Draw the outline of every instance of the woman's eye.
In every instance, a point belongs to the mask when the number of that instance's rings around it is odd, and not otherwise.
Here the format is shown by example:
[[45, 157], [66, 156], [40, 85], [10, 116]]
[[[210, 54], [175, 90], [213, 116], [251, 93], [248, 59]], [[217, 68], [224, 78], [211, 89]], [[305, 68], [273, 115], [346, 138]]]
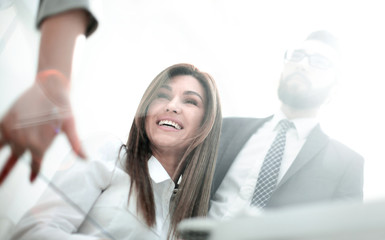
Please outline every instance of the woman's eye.
[[192, 99], [187, 99], [186, 98], [185, 103], [192, 104], [196, 106], [198, 105], [198, 102], [196, 100]]
[[157, 97], [160, 98], [170, 99], [168, 98], [170, 97], [166, 94], [162, 93], [158, 93]]

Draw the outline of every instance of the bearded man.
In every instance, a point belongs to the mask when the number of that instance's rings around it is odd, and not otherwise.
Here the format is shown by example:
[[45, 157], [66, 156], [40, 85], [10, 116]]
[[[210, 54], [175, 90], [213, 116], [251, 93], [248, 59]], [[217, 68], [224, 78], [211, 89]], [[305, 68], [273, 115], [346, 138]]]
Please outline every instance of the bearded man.
[[279, 208], [307, 204], [336, 201], [363, 201], [363, 170], [364, 160], [362, 156], [340, 143], [328, 137], [321, 129], [317, 118], [321, 105], [327, 101], [336, 84], [338, 73], [339, 53], [337, 39], [327, 31], [317, 31], [312, 33], [300, 44], [285, 54], [285, 61], [278, 89], [278, 96], [281, 102], [281, 108], [273, 115], [264, 119], [248, 118], [225, 118], [223, 124], [217, 163], [213, 183], [209, 216], [215, 219], [225, 219], [233, 216], [246, 207], [253, 206], [263, 209]]

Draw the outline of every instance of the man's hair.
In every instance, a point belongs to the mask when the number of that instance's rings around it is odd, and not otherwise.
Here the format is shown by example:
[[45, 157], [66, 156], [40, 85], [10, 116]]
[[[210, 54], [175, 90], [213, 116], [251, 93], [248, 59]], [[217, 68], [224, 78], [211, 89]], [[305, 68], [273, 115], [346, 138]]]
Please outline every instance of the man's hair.
[[328, 45], [334, 49], [338, 52], [339, 52], [339, 43], [337, 38], [329, 32], [324, 30], [319, 30], [321, 31], [317, 31], [310, 33], [306, 39], [307, 40], [312, 40], [319, 41], [323, 43]]

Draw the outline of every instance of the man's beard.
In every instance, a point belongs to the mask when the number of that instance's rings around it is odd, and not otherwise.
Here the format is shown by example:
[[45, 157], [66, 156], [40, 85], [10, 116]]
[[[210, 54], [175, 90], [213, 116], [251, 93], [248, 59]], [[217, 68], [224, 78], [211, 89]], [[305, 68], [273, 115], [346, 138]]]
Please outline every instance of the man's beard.
[[[284, 78], [281, 78], [280, 83], [278, 89], [278, 95], [280, 100], [285, 104], [293, 108], [298, 109], [303, 109], [301, 110], [308, 109], [317, 108], [321, 106], [325, 102], [329, 95], [331, 89], [331, 85], [326, 87], [318, 89], [313, 89], [311, 82], [306, 76], [300, 73], [294, 73]], [[295, 78], [303, 83], [300, 84], [305, 84], [306, 90], [303, 89], [299, 90], [294, 86], [290, 86], [288, 83]]]

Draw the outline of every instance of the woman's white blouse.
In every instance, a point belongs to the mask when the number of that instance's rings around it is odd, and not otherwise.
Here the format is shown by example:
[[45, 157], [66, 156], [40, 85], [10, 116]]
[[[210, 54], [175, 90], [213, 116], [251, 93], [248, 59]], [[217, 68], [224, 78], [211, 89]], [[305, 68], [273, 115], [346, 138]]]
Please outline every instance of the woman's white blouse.
[[169, 223], [169, 203], [174, 187], [174, 183], [157, 159], [153, 156], [148, 162], [149, 172], [152, 179], [156, 208], [156, 226], [152, 228], [147, 226], [141, 215], [137, 213], [135, 191], [132, 195], [128, 204], [128, 196], [130, 184], [130, 179], [127, 173], [122, 170], [121, 164], [116, 164], [120, 144], [110, 144], [98, 148], [92, 153], [88, 152], [92, 157], [87, 161], [76, 160], [72, 166], [67, 169], [59, 170], [43, 195], [35, 206], [21, 219], [14, 232], [13, 239], [44, 240], [42, 239], [79, 240], [104, 239], [118, 240], [131, 239], [135, 240], [142, 239], [167, 239]]

